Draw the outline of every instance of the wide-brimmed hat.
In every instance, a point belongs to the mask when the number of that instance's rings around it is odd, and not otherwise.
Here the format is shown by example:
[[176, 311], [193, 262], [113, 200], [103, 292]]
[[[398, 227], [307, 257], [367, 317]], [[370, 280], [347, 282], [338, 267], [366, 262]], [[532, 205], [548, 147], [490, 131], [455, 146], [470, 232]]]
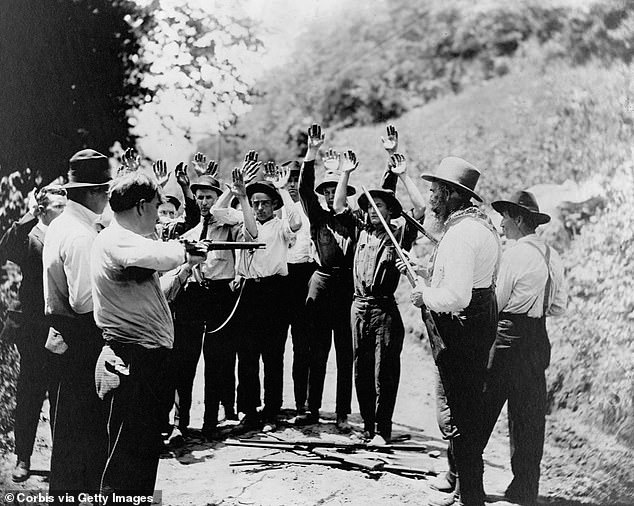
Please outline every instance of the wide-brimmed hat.
[[67, 189], [73, 188], [108, 185], [112, 179], [110, 166], [108, 157], [92, 149], [84, 149], [74, 154], [69, 160], [68, 181], [63, 187]]
[[282, 168], [283, 167], [289, 166], [290, 171], [290, 175], [294, 177], [299, 177], [302, 165], [300, 161], [296, 160], [289, 160], [281, 164]]
[[[399, 217], [403, 209], [401, 204], [397, 198], [394, 191], [389, 189], [371, 189], [367, 191], [372, 197], [374, 199], [379, 198], [383, 200], [387, 206], [392, 212], [392, 218], [396, 218]], [[367, 212], [369, 201], [364, 192], [357, 198], [358, 207]]]
[[176, 210], [180, 209], [181, 204], [180, 199], [177, 197], [173, 195], [165, 195], [164, 198], [165, 202], [173, 204]]
[[282, 206], [282, 200], [281, 196], [273, 184], [267, 181], [256, 181], [250, 183], [246, 185], [246, 191], [249, 202], [255, 193], [263, 193], [267, 194], [271, 198], [273, 202], [274, 210], [279, 210]]
[[537, 225], [541, 225], [549, 222], [551, 218], [548, 214], [540, 213], [538, 204], [534, 194], [528, 191], [518, 191], [508, 200], [500, 200], [491, 203], [492, 207], [500, 214], [510, 209], [514, 209], [529, 213], [533, 218]]
[[204, 174], [199, 176], [197, 180], [192, 184], [191, 183], [190, 188], [194, 194], [197, 189], [210, 189], [216, 192], [220, 196], [223, 192], [217, 179], [208, 174]]
[[[320, 184], [314, 190], [319, 194], [324, 195], [324, 189], [329, 186], [336, 186], [340, 178], [340, 174], [338, 172], [330, 171], [326, 171], [324, 178]], [[351, 196], [356, 193], [356, 189], [351, 185], [347, 185], [347, 196]]]
[[448, 183], [461, 189], [468, 193], [473, 198], [482, 202], [482, 198], [474, 191], [480, 175], [480, 171], [470, 163], [458, 157], [451, 156], [443, 159], [434, 174], [428, 173], [424, 173], [420, 176], [426, 180], [431, 182], [438, 181]]

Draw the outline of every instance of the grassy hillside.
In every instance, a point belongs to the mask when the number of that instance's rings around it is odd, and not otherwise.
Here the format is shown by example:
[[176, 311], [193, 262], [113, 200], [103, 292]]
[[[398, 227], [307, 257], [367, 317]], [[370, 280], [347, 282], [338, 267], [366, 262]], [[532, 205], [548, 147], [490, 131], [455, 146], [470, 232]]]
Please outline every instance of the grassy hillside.
[[[634, 314], [631, 217], [634, 213], [634, 187], [631, 145], [634, 132], [630, 103], [633, 95], [629, 78], [632, 67], [607, 69], [590, 66], [575, 69], [563, 67], [543, 73], [537, 69], [503, 77], [454, 97], [447, 97], [410, 112], [395, 122], [400, 134], [401, 149], [412, 162], [412, 174], [433, 170], [443, 156], [453, 154], [471, 161], [483, 171], [479, 188], [486, 202], [538, 183], [561, 183], [568, 179], [579, 181], [598, 176], [606, 191], [608, 206], [584, 226], [564, 256], [571, 296], [570, 307], [566, 315], [550, 322], [554, 361], [549, 371], [551, 409], [567, 408], [578, 412], [585, 419], [629, 443], [634, 443], [634, 338], [631, 333]], [[385, 133], [383, 125], [347, 129], [331, 135], [327, 142], [337, 149], [352, 148], [359, 154], [361, 165], [354, 177], [353, 184], [376, 185], [386, 160], [378, 138]], [[401, 306], [408, 330], [421, 332], [418, 312], [405, 302]]]

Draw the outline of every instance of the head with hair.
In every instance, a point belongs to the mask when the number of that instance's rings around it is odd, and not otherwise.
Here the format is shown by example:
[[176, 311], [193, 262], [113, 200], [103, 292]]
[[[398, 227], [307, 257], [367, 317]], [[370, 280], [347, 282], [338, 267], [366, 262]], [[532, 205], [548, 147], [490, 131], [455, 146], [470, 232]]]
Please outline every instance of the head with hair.
[[459, 187], [448, 182], [440, 181], [433, 181], [430, 189], [431, 195], [429, 201], [431, 211], [433, 212], [440, 221], [445, 221], [452, 212], [471, 206], [471, 195]]
[[114, 180], [109, 190], [109, 200], [110, 206], [118, 221], [123, 222], [136, 232], [145, 235], [152, 233], [158, 220], [158, 209], [163, 200], [162, 192], [159, 184], [154, 176], [140, 171], [136, 171], [122, 176]]
[[34, 194], [35, 205], [34, 210], [34, 215], [38, 218], [40, 222], [47, 226], [57, 217], [62, 213], [65, 208], [67, 200], [67, 192], [61, 185], [50, 185], [37, 190]]

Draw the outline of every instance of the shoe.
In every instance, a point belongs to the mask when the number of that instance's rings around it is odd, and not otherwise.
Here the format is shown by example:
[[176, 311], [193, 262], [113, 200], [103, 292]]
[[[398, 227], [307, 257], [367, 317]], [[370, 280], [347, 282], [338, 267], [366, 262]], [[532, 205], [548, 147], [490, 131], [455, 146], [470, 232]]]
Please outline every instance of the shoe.
[[368, 445], [375, 446], [387, 446], [388, 443], [384, 437], [379, 434], [376, 434], [371, 440], [368, 444]]
[[451, 480], [447, 475], [441, 477], [437, 477], [432, 480], [431, 479], [429, 483], [429, 487], [440, 492], [446, 493], [450, 493], [454, 492], [455, 488], [455, 480]]
[[225, 408], [225, 420], [232, 421], [238, 421], [238, 417], [235, 411], [235, 410], [229, 408]]
[[263, 424], [262, 432], [267, 433], [275, 432], [277, 428], [277, 426], [275, 422], [269, 421], [270, 422], [265, 422], [264, 426]]
[[336, 428], [341, 432], [346, 434], [351, 432], [352, 429], [348, 421], [347, 416], [347, 415], [343, 414], [345, 415], [337, 415], [336, 424]]
[[504, 496], [508, 501], [525, 506], [534, 506], [538, 504], [536, 497], [531, 497], [527, 494], [523, 494], [510, 486], [505, 490]]
[[204, 438], [209, 441], [216, 441], [220, 438], [221, 434], [217, 427], [215, 426], [206, 426], [208, 427], [203, 426], [202, 430], [201, 428], [201, 433]]
[[18, 483], [26, 481], [30, 475], [30, 463], [29, 459], [23, 460], [18, 458], [16, 465], [12, 474], [12, 481]]
[[313, 412], [315, 411], [308, 411], [303, 414], [299, 414], [295, 417], [294, 421], [294, 425], [303, 426], [308, 425], [315, 424], [319, 423], [319, 411]]
[[258, 414], [256, 413], [245, 414], [245, 415], [240, 422], [236, 428], [236, 432], [247, 432], [251, 431], [258, 430], [262, 427], [262, 423]]
[[431, 506], [463, 506], [463, 504], [459, 497], [452, 493], [450, 494], [444, 494], [442, 495], [438, 494], [433, 496], [429, 498], [428, 505]]
[[178, 427], [174, 427], [170, 435], [167, 440], [167, 444], [171, 446], [178, 447], [183, 445], [185, 441], [182, 431]]

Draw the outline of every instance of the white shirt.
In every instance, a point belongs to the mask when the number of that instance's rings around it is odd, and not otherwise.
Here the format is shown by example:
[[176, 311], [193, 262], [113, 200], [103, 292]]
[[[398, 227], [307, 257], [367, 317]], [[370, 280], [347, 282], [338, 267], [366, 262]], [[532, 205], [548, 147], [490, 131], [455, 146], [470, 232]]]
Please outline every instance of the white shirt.
[[[546, 253], [546, 246], [543, 240], [538, 238], [534, 233], [519, 239], [503, 253], [496, 291], [499, 311], [517, 314], [526, 314], [533, 318], [540, 318], [543, 313], [543, 306], [545, 290], [548, 274], [545, 259], [539, 251]], [[561, 259], [557, 252], [551, 247], [549, 266], [551, 281], [546, 316], [556, 316], [563, 313], [567, 304], [567, 292], [565, 284], [563, 267]]]
[[[288, 263], [293, 264], [305, 263], [314, 261], [316, 256], [316, 252], [313, 244], [311, 238], [310, 224], [308, 218], [303, 209], [301, 201], [292, 203], [295, 211], [301, 218], [301, 228], [295, 232], [295, 239], [289, 243], [288, 258]], [[288, 212], [285, 205], [282, 209], [282, 218], [288, 218]]]
[[90, 255], [92, 244], [98, 233], [96, 223], [99, 216], [87, 208], [73, 201], [69, 200], [64, 211], [50, 224], [45, 238], [43, 250], [43, 284], [46, 315], [55, 315], [74, 316], [74, 313], [85, 314], [93, 311], [90, 274]]
[[421, 287], [423, 299], [428, 308], [436, 312], [458, 312], [466, 308], [470, 303], [473, 289], [486, 288], [491, 285], [499, 254], [499, 247], [497, 238], [488, 228], [477, 220], [472, 218], [465, 218], [449, 228], [440, 241], [438, 247], [430, 285]]
[[287, 262], [288, 252], [288, 244], [293, 240], [295, 233], [291, 231], [288, 219], [281, 219], [276, 216], [264, 223], [257, 222], [258, 238], [252, 238], [244, 226], [241, 232], [244, 240], [262, 242], [266, 244], [265, 249], [247, 250], [240, 251], [237, 271], [239, 276], [249, 279], [277, 275], [287, 276], [288, 272]]
[[115, 216], [109, 226], [95, 239], [91, 257], [92, 287], [95, 322], [104, 332], [104, 338], [127, 344], [138, 344], [147, 348], [165, 347], [172, 348], [173, 342], [173, 322], [167, 300], [161, 288], [157, 271], [166, 271], [177, 267], [185, 261], [185, 250], [183, 245], [177, 241], [160, 241], [145, 237], [121, 226], [117, 221]]

